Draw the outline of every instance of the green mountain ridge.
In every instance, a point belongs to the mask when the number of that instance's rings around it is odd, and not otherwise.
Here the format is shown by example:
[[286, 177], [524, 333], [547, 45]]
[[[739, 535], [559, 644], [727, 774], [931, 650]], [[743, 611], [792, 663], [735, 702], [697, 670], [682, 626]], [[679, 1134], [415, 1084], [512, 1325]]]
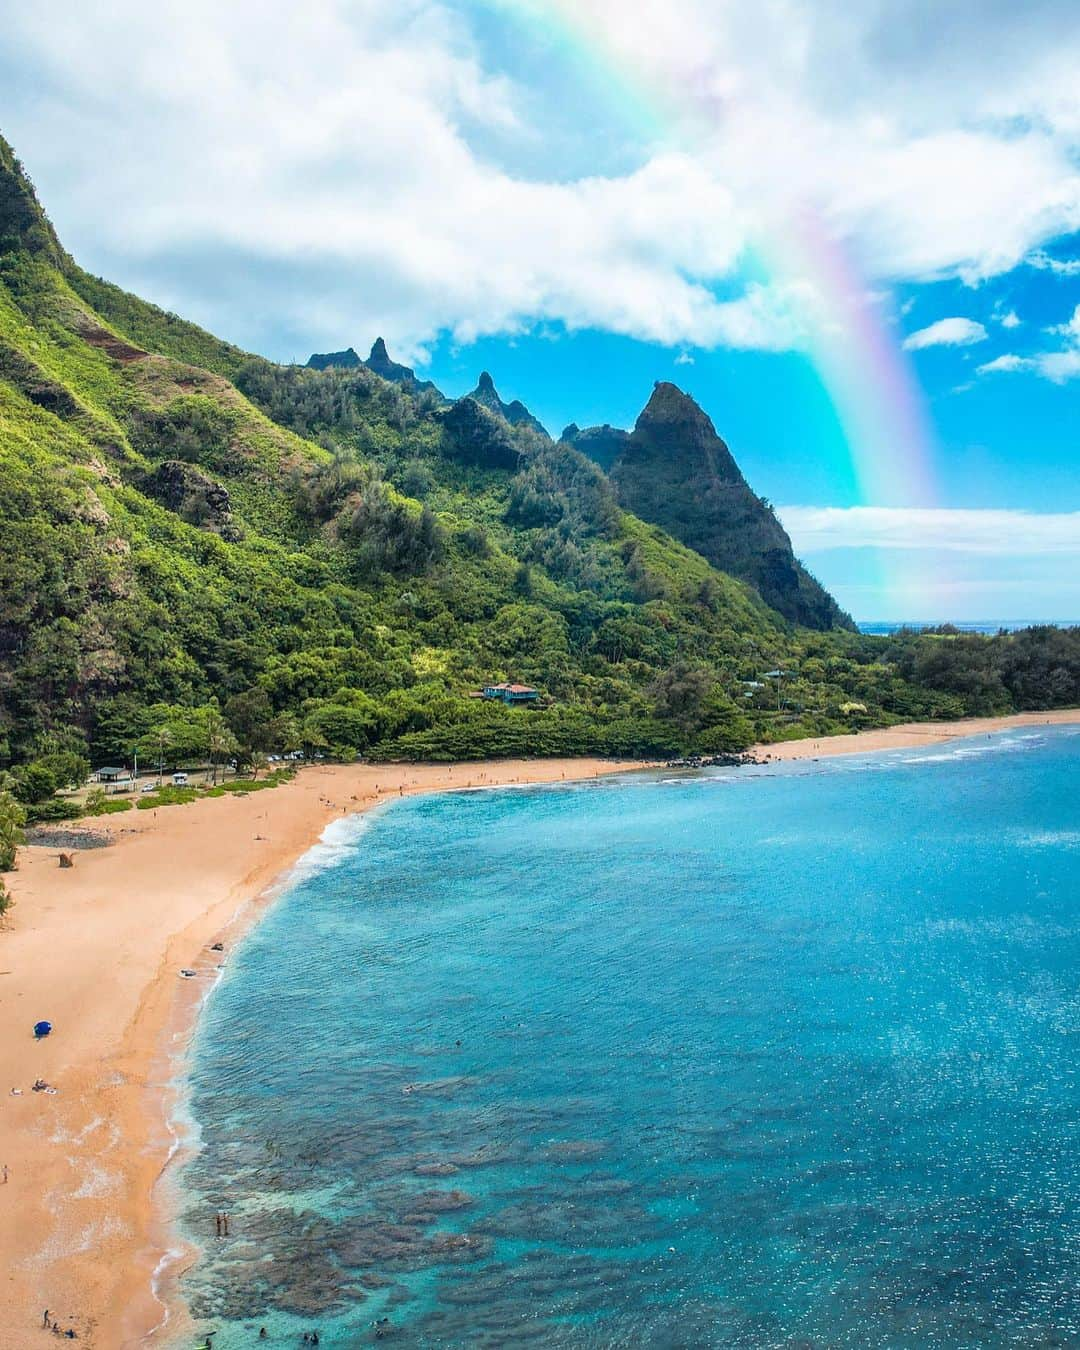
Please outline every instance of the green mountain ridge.
[[[62, 248], [12, 150], [0, 139], [0, 690], [0, 770], [68, 752], [99, 763], [155, 755], [171, 760], [301, 746], [337, 754], [414, 758], [556, 753], [667, 754], [735, 749], [757, 739], [833, 731], [910, 716], [944, 716], [1077, 699], [1080, 661], [1054, 629], [1005, 644], [951, 638], [890, 640], [798, 629], [766, 605], [756, 590], [625, 507], [625, 483], [575, 448], [471, 395], [448, 405], [436, 391], [383, 378], [368, 366], [275, 366], [81, 270]], [[468, 697], [483, 684], [512, 677], [542, 692], [538, 710], [514, 709]], [[781, 669], [780, 690], [762, 674]]]

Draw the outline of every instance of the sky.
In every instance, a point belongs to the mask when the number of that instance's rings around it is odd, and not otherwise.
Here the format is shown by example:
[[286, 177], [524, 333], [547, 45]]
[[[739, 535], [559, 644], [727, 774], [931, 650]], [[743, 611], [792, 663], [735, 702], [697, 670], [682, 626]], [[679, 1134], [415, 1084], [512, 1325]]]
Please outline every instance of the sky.
[[1070, 0], [739, 0], [309, 0], [302, 6], [192, 0], [0, 3], [0, 129], [23, 159], [66, 246], [83, 266], [252, 350], [284, 362], [385, 337], [393, 355], [456, 396], [488, 368], [505, 399], [521, 398], [555, 435], [568, 423], [631, 426], [657, 380], [674, 380], [704, 406], [756, 490], [775, 504], [800, 557], [860, 620], [1080, 619], [1080, 9]]

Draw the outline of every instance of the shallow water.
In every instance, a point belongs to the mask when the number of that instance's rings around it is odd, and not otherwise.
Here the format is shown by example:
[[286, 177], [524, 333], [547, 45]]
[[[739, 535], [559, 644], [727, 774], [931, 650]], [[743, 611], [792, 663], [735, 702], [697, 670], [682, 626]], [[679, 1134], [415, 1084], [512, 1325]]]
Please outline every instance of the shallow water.
[[[217, 1350], [251, 1345], [261, 1324], [286, 1346], [317, 1326], [324, 1346], [366, 1345], [383, 1317], [388, 1339], [404, 1345], [733, 1346], [1063, 1346], [1080, 1344], [1080, 960], [1079, 735], [1059, 729], [969, 741], [933, 750], [749, 772], [416, 798], [342, 827], [233, 958], [200, 1023], [189, 1101], [202, 1148], [183, 1174], [185, 1228], [208, 1248], [184, 1287], [201, 1329], [218, 1329]], [[214, 1240], [214, 1212], [232, 1213], [231, 1239]]]

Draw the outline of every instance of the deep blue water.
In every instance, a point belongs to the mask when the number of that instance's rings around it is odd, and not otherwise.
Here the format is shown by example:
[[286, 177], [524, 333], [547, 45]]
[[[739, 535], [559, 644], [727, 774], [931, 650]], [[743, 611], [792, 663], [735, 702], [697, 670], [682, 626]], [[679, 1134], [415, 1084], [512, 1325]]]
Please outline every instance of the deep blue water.
[[1047, 625], [1064, 628], [1070, 628], [1080, 626], [1076, 620], [1053, 619], [1049, 620], [987, 620], [965, 621], [940, 619], [936, 620], [911, 620], [903, 622], [867, 620], [858, 622], [859, 631], [865, 634], [887, 636], [903, 630], [914, 630], [939, 627], [947, 623], [963, 632], [995, 634], [1002, 630], [1012, 632], [1035, 626]]
[[217, 1350], [253, 1345], [260, 1324], [285, 1346], [317, 1326], [324, 1346], [368, 1345], [376, 1319], [389, 1318], [387, 1340], [406, 1346], [1039, 1347], [1080, 1345], [1080, 734], [1066, 729], [985, 738], [927, 751], [735, 773], [416, 798], [344, 827], [235, 955], [200, 1024], [190, 1093], [203, 1147], [184, 1173], [186, 1229], [205, 1241], [219, 1207], [232, 1212], [232, 1238], [214, 1241], [184, 1287], [203, 1329], [219, 1328]]

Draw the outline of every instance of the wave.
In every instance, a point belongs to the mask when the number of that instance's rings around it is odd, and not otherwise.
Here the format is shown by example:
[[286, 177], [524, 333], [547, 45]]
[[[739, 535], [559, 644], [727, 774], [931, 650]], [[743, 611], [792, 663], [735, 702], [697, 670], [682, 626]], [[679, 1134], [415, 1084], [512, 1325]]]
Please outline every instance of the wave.
[[317, 875], [333, 869], [349, 859], [355, 851], [360, 840], [392, 803], [388, 801], [365, 812], [348, 815], [332, 821], [325, 827], [317, 843], [301, 855], [281, 880], [278, 889], [282, 891], [289, 890]]
[[1020, 847], [1034, 848], [1073, 848], [1080, 847], [1080, 830], [1046, 830], [1023, 834], [1018, 838], [1017, 842]]

